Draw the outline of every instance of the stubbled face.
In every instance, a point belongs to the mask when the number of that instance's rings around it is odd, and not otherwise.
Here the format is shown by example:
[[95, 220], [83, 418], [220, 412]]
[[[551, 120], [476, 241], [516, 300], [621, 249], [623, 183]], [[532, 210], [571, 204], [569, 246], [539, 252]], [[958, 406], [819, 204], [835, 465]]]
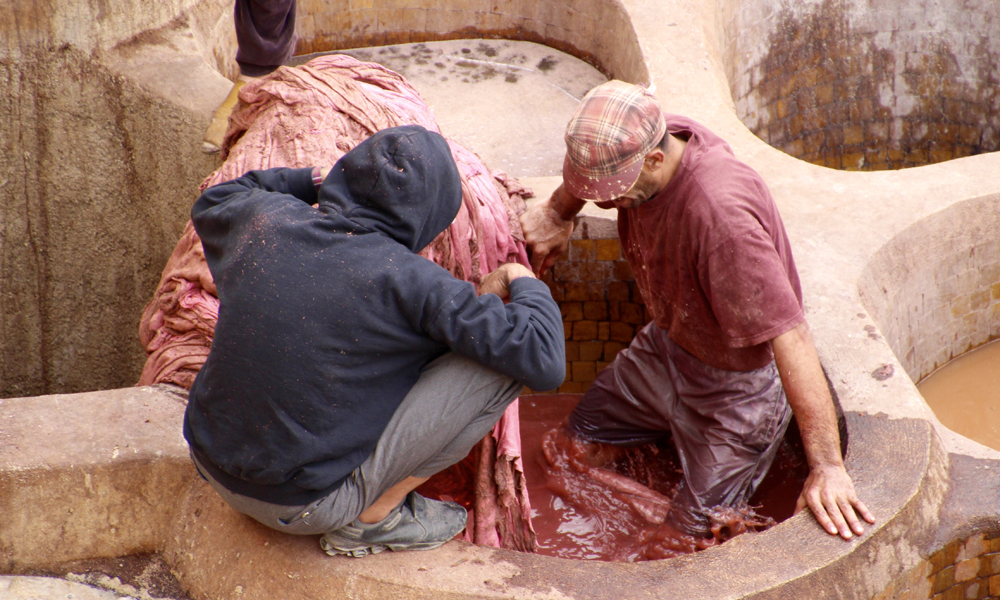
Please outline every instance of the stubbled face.
[[622, 209], [635, 208], [651, 199], [660, 191], [658, 183], [650, 172], [644, 167], [638, 179], [632, 187], [624, 194], [611, 200], [615, 207]]

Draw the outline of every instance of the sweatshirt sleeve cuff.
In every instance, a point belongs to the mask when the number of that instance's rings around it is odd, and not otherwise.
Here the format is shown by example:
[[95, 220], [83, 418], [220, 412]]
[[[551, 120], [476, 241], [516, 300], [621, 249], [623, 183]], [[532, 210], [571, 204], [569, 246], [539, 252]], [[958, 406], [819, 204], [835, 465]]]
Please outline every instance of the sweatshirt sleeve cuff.
[[519, 294], [531, 290], [544, 290], [549, 293], [548, 285], [536, 278], [524, 276], [526, 277], [519, 277], [510, 283], [510, 290], [511, 298], [513, 298]]
[[311, 204], [317, 202], [317, 188], [313, 182], [313, 167], [289, 169], [287, 175], [287, 179], [292, 195]]

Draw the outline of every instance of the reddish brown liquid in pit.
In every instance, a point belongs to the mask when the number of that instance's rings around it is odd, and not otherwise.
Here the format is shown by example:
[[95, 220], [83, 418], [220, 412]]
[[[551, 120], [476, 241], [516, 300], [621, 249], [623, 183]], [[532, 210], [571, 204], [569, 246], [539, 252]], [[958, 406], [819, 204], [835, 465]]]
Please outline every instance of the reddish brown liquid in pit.
[[574, 445], [562, 430], [562, 424], [580, 399], [580, 395], [533, 395], [520, 398], [520, 412], [523, 459], [532, 508], [532, 522], [538, 537], [538, 553], [565, 558], [616, 561], [635, 561], [668, 558], [707, 548], [746, 531], [764, 529], [791, 516], [808, 471], [800, 445], [784, 442], [767, 476], [751, 500], [752, 511], [720, 510], [714, 516], [713, 539], [697, 539], [673, 530], [662, 522], [681, 477], [678, 458], [670, 443], [654, 444], [628, 449], [604, 469], [580, 473], [567, 465], [573, 459]]

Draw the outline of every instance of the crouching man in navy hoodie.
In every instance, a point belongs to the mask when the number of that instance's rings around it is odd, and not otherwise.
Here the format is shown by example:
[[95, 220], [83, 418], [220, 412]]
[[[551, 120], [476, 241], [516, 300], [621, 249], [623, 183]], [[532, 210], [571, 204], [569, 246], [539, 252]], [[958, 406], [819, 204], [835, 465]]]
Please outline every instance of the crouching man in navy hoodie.
[[416, 253], [452, 223], [461, 203], [460, 177], [445, 139], [416, 125], [379, 131], [340, 159], [316, 187], [312, 169], [259, 170], [206, 190], [192, 208], [192, 218], [218, 289], [221, 306], [212, 349], [192, 388], [183, 429], [198, 470], [231, 507], [274, 529], [294, 534], [322, 534], [321, 545], [328, 553], [360, 556], [385, 550], [428, 549], [443, 544], [465, 528], [466, 511], [456, 503], [430, 500], [412, 491], [431, 475], [459, 461], [489, 431], [525, 384], [535, 389], [555, 389], [565, 376], [564, 338], [560, 312], [547, 287], [521, 265], [504, 265], [485, 278], [478, 297], [472, 284], [454, 278], [444, 269]]

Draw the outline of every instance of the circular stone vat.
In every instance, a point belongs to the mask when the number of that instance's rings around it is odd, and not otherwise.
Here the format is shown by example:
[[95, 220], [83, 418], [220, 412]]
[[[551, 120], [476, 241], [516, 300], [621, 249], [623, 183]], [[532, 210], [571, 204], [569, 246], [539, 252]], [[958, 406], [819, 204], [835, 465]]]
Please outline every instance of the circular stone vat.
[[[964, 362], [985, 361], [996, 363], [997, 344], [989, 343], [1000, 337], [1000, 241], [995, 233], [1000, 225], [1000, 193], [957, 202], [910, 225], [894, 236], [870, 258], [859, 279], [860, 300], [879, 327], [866, 328], [869, 338], [884, 337], [912, 381], [940, 385], [934, 379]], [[1000, 417], [989, 401], [972, 407], [962, 398], [950, 399], [955, 389], [937, 389], [938, 401], [927, 400], [943, 425], [955, 432], [944, 435], [950, 450], [950, 481], [945, 505], [936, 515], [941, 525], [917, 564], [896, 578], [879, 598], [972, 598], [995, 597], [997, 588], [989, 589], [989, 580], [1000, 573], [1000, 522], [997, 501], [999, 454], [961, 437], [965, 435], [998, 450], [996, 431]], [[875, 379], [892, 374], [891, 364], [870, 373]], [[953, 403], [939, 412], [936, 402]]]
[[[1000, 238], [996, 233], [1000, 224], [1000, 196], [990, 196], [954, 204], [915, 223], [898, 234], [875, 255], [862, 276], [860, 287], [863, 302], [912, 381], [918, 382], [944, 375], [939, 369], [954, 370], [960, 366], [949, 361], [974, 362], [977, 352], [967, 353], [1000, 337]], [[997, 449], [1000, 444], [988, 442], [1000, 418], [987, 402], [979, 406], [971, 406], [966, 398], [948, 400], [949, 392], [932, 380], [935, 401], [930, 408], [942, 407], [946, 412], [937, 414], [943, 424], [953, 430]]]
[[[81, 394], [0, 400], [0, 414], [8, 443], [0, 446], [0, 509], [23, 518], [0, 521], [0, 572], [9, 573], [49, 572], [57, 565], [86, 559], [160, 552], [190, 598], [220, 600], [297, 597], [436, 598], [735, 598], [870, 598], [883, 589], [933, 537], [938, 523], [921, 516], [935, 513], [944, 495], [943, 459], [925, 422], [865, 419], [850, 413], [845, 415], [856, 455], [848, 455], [848, 466], [880, 523], [862, 538], [849, 543], [821, 532], [812, 518], [802, 513], [761, 534], [746, 534], [694, 556], [635, 564], [568, 560], [453, 542], [429, 552], [384, 553], [358, 560], [324, 555], [313, 536], [293, 536], [270, 530], [230, 509], [194, 471], [178, 426], [184, 410], [183, 395], [170, 385]], [[886, 457], [905, 455], [903, 465]]]
[[723, 2], [724, 61], [738, 117], [762, 140], [796, 158], [836, 169], [855, 170], [902, 169], [1000, 149], [1000, 4], [992, 0], [948, 0], [907, 3], [890, 0], [827, 0], [803, 2], [742, 1]]
[[[543, 440], [555, 429], [561, 426], [580, 399], [580, 395], [531, 394], [521, 397], [519, 407], [523, 463], [532, 509], [532, 524], [537, 535], [537, 554], [570, 559], [635, 562], [693, 551], [683, 549], [684, 538], [676, 539], [677, 546], [669, 546], [662, 540], [656, 540], [657, 526], [636, 514], [623, 495], [612, 487], [580, 479], [558, 485], [562, 491], [554, 491], [549, 481], [550, 476], [565, 477], [565, 473], [552, 469], [543, 452]], [[772, 466], [749, 502], [753, 510], [750, 531], [760, 528], [768, 518], [780, 523], [792, 516], [796, 501], [809, 472], [797, 425], [792, 423]], [[674, 446], [665, 441], [631, 449], [631, 455], [609, 466], [610, 470], [631, 478], [670, 498], [682, 478]], [[600, 501], [584, 498], [577, 502], [578, 495], [600, 495]], [[843, 447], [847, 447], [847, 437], [841, 419]], [[740, 526], [741, 522], [735, 519], [728, 527]], [[568, 494], [565, 485], [574, 491]]]
[[[565, 147], [563, 137], [566, 123], [587, 91], [608, 80], [596, 68], [574, 57], [538, 43], [485, 38], [402, 44], [337, 51], [362, 61], [378, 63], [405, 77], [431, 109], [442, 133], [478, 154], [492, 171], [498, 169], [518, 178], [561, 175]], [[289, 64], [298, 66], [320, 54], [296, 56]]]
[[955, 357], [1000, 337], [1000, 229], [1000, 195], [991, 195], [954, 204], [913, 224], [895, 236], [873, 256], [858, 281], [862, 301], [912, 381], [920, 380]]

